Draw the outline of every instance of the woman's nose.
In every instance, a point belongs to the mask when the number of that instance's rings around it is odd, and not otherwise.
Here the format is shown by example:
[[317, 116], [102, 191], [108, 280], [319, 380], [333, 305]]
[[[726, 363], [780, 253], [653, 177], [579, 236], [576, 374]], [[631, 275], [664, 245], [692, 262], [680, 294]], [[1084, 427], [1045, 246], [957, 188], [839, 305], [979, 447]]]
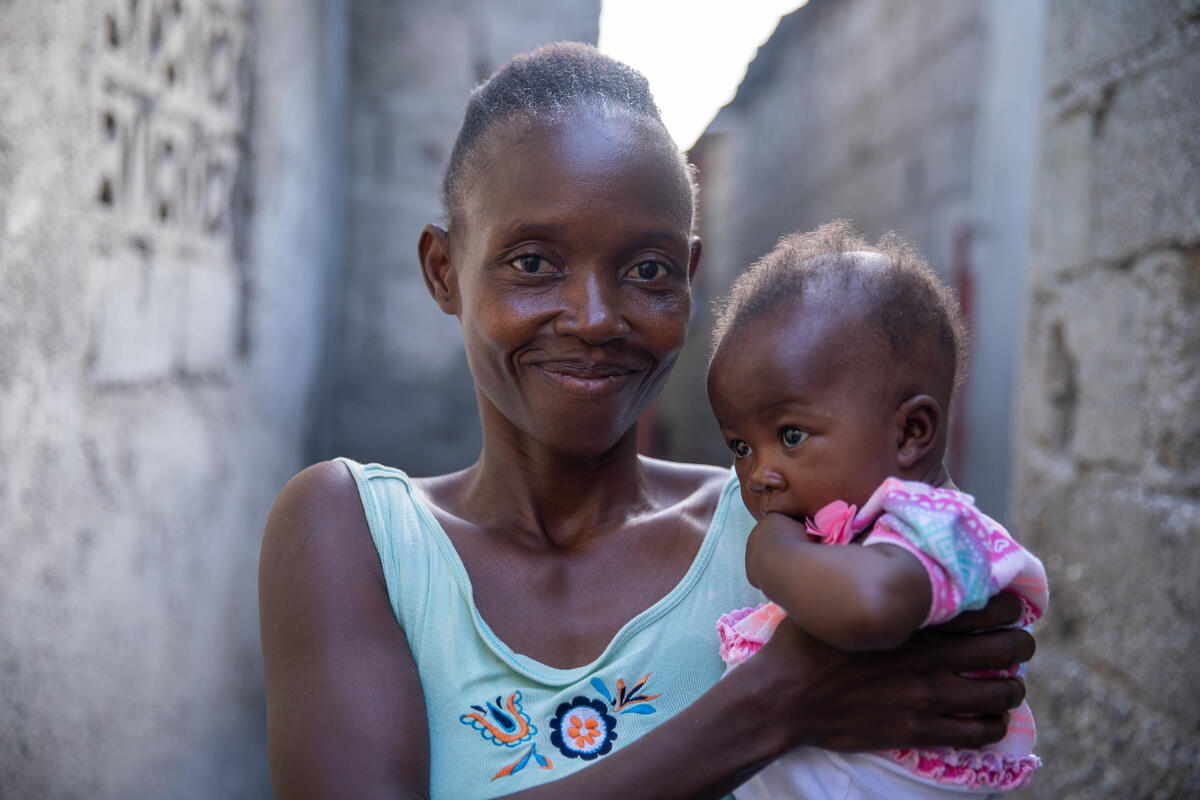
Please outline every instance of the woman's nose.
[[601, 344], [627, 336], [631, 329], [622, 307], [619, 287], [610, 285], [602, 275], [589, 272], [573, 276], [565, 283], [563, 291], [564, 308], [556, 320], [556, 329], [559, 333], [575, 335], [590, 345]]
[[779, 490], [785, 488], [786, 482], [782, 472], [776, 468], [773, 459], [758, 457], [756, 453], [750, 476], [750, 488], [752, 492], [761, 493], [771, 490]]

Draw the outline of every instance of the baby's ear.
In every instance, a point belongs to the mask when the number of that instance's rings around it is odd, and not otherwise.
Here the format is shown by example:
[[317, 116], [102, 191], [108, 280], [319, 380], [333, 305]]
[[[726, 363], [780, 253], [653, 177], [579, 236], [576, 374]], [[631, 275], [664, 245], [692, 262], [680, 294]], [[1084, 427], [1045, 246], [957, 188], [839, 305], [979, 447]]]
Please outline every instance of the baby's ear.
[[943, 417], [942, 410], [934, 398], [926, 394], [911, 396], [899, 406], [895, 415], [897, 439], [897, 465], [903, 469], [909, 468], [923, 460], [939, 443]]

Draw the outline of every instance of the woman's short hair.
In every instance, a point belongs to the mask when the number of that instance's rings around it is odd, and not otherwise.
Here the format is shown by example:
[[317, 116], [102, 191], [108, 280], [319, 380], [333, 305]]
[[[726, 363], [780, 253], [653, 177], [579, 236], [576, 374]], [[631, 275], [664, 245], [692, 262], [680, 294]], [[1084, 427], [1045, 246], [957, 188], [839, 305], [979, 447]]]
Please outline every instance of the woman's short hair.
[[659, 144], [665, 141], [679, 160], [689, 183], [693, 183], [690, 169], [666, 129], [645, 77], [635, 69], [601, 53], [589, 44], [559, 41], [514, 57], [473, 90], [467, 104], [464, 120], [456, 138], [443, 178], [442, 195], [445, 212], [452, 225], [459, 210], [465, 175], [486, 134], [498, 123], [518, 118], [553, 119], [565, 112], [583, 107], [607, 113], [625, 113], [644, 121], [663, 134]]

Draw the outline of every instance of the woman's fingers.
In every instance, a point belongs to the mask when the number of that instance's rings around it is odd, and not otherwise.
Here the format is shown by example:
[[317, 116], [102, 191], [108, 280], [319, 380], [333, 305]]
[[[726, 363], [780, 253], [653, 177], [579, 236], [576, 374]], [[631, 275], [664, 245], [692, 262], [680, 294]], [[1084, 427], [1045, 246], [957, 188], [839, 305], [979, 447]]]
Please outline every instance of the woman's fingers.
[[1017, 595], [1007, 591], [1003, 591], [992, 597], [983, 609], [965, 612], [936, 627], [946, 633], [966, 633], [1016, 625], [1021, 619], [1023, 612], [1023, 603]]
[[957, 717], [961, 716], [1004, 717], [1009, 710], [1019, 705], [1025, 699], [1025, 685], [1021, 678], [974, 678], [959, 676], [949, 676], [944, 690], [939, 693], [938, 701], [935, 705], [936, 713], [944, 716]]
[[1007, 716], [995, 717], [965, 718], [941, 717], [929, 719], [922, 726], [917, 736], [924, 739], [923, 746], [945, 746], [949, 744], [961, 748], [978, 749], [1003, 738], [1007, 730]]
[[981, 633], [947, 636], [937, 630], [919, 631], [905, 648], [910, 648], [920, 667], [935, 671], [943, 670], [955, 673], [978, 672], [994, 670], [1008, 670], [1027, 661], [1033, 656], [1036, 646], [1033, 637], [1026, 631], [1019, 629], [1003, 629]]

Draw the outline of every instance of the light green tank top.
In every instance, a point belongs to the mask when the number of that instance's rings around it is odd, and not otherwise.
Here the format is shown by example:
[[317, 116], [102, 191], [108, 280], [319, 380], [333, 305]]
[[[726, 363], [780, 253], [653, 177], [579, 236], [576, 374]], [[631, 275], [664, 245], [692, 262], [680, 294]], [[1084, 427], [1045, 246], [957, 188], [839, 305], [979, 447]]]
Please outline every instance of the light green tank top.
[[[715, 624], [722, 613], [764, 601], [744, 576], [744, 544], [754, 521], [741, 504], [736, 477], [725, 485], [706, 537], [688, 572], [669, 594], [627, 623], [593, 663], [573, 669], [556, 669], [514, 652], [497, 638], [475, 608], [469, 576], [450, 541], [430, 510], [413, 493], [408, 477], [398, 469], [340, 459], [354, 475], [373, 539], [380, 555], [390, 601], [415, 657], [425, 697], [431, 748], [431, 796], [437, 800], [463, 800], [498, 796], [561, 778], [626, 745], [688, 706], [719, 679], [724, 671]], [[686, 764], [663, 764], [664, 771], [686, 769]]]

